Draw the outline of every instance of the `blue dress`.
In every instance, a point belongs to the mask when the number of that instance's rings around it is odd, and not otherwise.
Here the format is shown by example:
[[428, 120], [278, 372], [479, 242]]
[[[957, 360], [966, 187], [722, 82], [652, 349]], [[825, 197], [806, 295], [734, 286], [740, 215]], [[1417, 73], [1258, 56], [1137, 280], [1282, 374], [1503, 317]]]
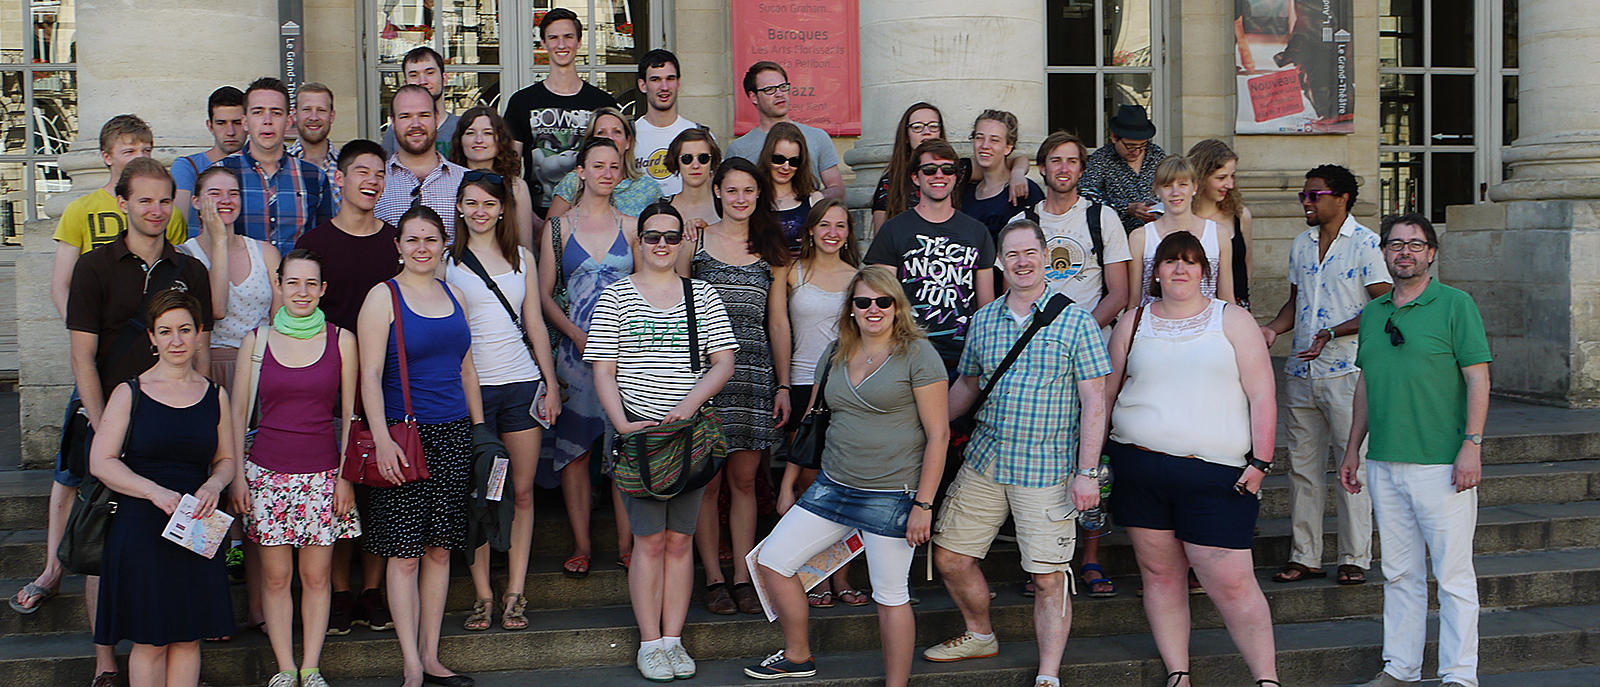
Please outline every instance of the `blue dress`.
[[[595, 390], [591, 364], [583, 361], [576, 345], [569, 338], [561, 337], [554, 354], [562, 397], [562, 410], [550, 432], [546, 433], [543, 454], [552, 461], [551, 467], [557, 472], [583, 454], [592, 450], [598, 440], [605, 436], [609, 424]], [[624, 234], [619, 231], [605, 254], [597, 257], [589, 255], [571, 232], [563, 236], [562, 269], [568, 296], [567, 316], [580, 329], [588, 332], [595, 307], [602, 291], [611, 284], [630, 275], [633, 270], [633, 256]], [[541, 486], [555, 486], [560, 481], [540, 470]]]
[[[94, 641], [98, 644], [114, 645], [121, 641], [160, 646], [234, 634], [234, 624], [224, 555], [205, 558], [161, 537], [170, 516], [146, 499], [121, 494], [106, 540]], [[209, 478], [217, 447], [217, 427], [220, 417], [218, 387], [212, 384], [198, 403], [175, 409], [142, 393], [132, 416], [132, 430], [122, 460], [134, 472], [180, 494], [192, 494]]]

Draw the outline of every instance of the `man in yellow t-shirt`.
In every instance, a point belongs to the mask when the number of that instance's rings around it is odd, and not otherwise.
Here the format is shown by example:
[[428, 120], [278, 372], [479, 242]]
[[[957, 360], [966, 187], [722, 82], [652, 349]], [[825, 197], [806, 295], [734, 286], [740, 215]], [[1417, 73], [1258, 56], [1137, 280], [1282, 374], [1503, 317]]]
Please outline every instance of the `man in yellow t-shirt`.
[[[110, 178], [105, 186], [69, 204], [60, 217], [53, 238], [58, 243], [51, 276], [51, 298], [63, 319], [72, 273], [79, 256], [95, 248], [113, 241], [127, 228], [127, 218], [119, 209], [113, 191], [123, 169], [131, 159], [151, 156], [153, 148], [153, 135], [149, 126], [134, 114], [115, 116], [103, 126], [100, 135], [101, 158], [110, 169]], [[187, 228], [184, 213], [175, 211], [167, 224], [166, 233], [168, 241], [179, 246], [187, 239]]]

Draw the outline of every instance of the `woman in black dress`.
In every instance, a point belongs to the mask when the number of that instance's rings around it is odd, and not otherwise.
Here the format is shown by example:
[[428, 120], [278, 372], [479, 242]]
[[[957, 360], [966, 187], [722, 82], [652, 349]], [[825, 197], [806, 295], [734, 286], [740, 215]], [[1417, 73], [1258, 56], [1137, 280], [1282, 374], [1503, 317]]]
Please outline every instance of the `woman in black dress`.
[[91, 449], [91, 473], [117, 493], [118, 504], [105, 544], [95, 638], [97, 644], [114, 645], [125, 639], [134, 643], [128, 658], [131, 687], [197, 685], [199, 678], [201, 639], [233, 633], [232, 605], [223, 557], [206, 558], [160, 536], [185, 494], [197, 497], [196, 517], [210, 515], [235, 472], [231, 423], [226, 393], [193, 369], [191, 362], [200, 340], [201, 303], [186, 292], [167, 290], [152, 298], [146, 314], [151, 325], [149, 338], [159, 357], [156, 364], [137, 378], [137, 392], [126, 382], [114, 388]]

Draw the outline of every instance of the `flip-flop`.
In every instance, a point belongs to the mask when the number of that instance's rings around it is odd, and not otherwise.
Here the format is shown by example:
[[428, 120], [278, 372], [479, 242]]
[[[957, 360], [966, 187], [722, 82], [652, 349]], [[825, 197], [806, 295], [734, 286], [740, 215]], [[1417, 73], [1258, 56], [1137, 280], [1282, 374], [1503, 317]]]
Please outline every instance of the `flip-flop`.
[[847, 588], [836, 593], [836, 597], [840, 603], [854, 607], [864, 606], [872, 603], [871, 597], [866, 593], [853, 589]]
[[584, 578], [589, 574], [590, 568], [590, 557], [585, 555], [573, 555], [566, 560], [563, 566], [563, 572], [565, 576], [572, 578]]
[[1342, 564], [1338, 566], [1338, 575], [1337, 580], [1338, 584], [1347, 586], [1364, 584], [1366, 580], [1365, 571], [1358, 566], [1351, 564]]
[[835, 605], [832, 593], [829, 591], [811, 592], [807, 593], [808, 603], [813, 608], [831, 608]]
[[[1089, 598], [1111, 598], [1117, 596], [1117, 590], [1114, 584], [1106, 575], [1102, 567], [1097, 564], [1084, 564], [1079, 571], [1083, 573], [1097, 573], [1098, 577], [1087, 580], [1089, 588], [1085, 593]], [[1111, 589], [1095, 591], [1095, 587], [1102, 584], [1109, 585]]]
[[[58, 595], [58, 589], [51, 589], [39, 586], [30, 581], [17, 593], [8, 600], [11, 608], [15, 611], [22, 614], [31, 614], [37, 612], [44, 602]], [[17, 601], [20, 594], [24, 601], [32, 601], [32, 606], [25, 606]]]
[[1300, 563], [1291, 561], [1287, 563], [1276, 573], [1271, 578], [1274, 582], [1281, 583], [1299, 582], [1304, 580], [1325, 578], [1327, 574], [1325, 570], [1318, 568], [1310, 568]]
[[619, 555], [617, 562], [616, 560], [617, 565], [626, 571], [628, 570], [631, 563], [631, 553]]

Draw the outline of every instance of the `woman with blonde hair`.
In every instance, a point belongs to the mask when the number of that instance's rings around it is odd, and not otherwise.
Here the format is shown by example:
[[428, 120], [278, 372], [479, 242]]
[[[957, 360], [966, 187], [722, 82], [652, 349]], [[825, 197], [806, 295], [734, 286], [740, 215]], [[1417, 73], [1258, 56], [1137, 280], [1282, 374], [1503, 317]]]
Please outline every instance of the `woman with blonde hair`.
[[1194, 145], [1188, 152], [1188, 157], [1195, 170], [1200, 190], [1195, 198], [1193, 213], [1198, 217], [1214, 221], [1221, 227], [1232, 225], [1231, 247], [1232, 259], [1232, 272], [1222, 277], [1231, 279], [1233, 287], [1233, 302], [1249, 310], [1250, 282], [1253, 269], [1252, 234], [1253, 216], [1235, 186], [1238, 156], [1227, 144], [1217, 139], [1206, 139]]
[[760, 572], [784, 633], [785, 648], [744, 672], [758, 679], [812, 676], [816, 671], [808, 636], [809, 604], [796, 573], [802, 564], [855, 529], [860, 529], [872, 577], [872, 598], [877, 602], [887, 687], [903, 687], [908, 681], [916, 636], [914, 615], [910, 606], [909, 572], [914, 550], [931, 535], [931, 510], [943, 469], [949, 433], [946, 372], [940, 356], [914, 321], [901, 284], [886, 270], [868, 268], [858, 271], [847, 288], [850, 297], [838, 317], [839, 340], [817, 363], [829, 369], [827, 385], [814, 395], [825, 400], [831, 411], [820, 475], [762, 544], [758, 558]]
[[1157, 247], [1164, 239], [1179, 231], [1189, 232], [1198, 239], [1210, 264], [1200, 288], [1203, 296], [1233, 303], [1233, 281], [1221, 277], [1232, 272], [1232, 248], [1229, 241], [1221, 240], [1221, 231], [1215, 221], [1197, 215], [1193, 212], [1200, 179], [1194, 167], [1186, 158], [1174, 155], [1163, 160], [1156, 168], [1152, 185], [1156, 196], [1162, 205], [1163, 213], [1155, 221], [1133, 230], [1128, 237], [1130, 250], [1143, 249], [1143, 258], [1128, 261], [1130, 293], [1129, 311], [1148, 304], [1159, 297], [1152, 293]]
[[[617, 108], [605, 107], [594, 111], [584, 138], [584, 146], [598, 138], [610, 139], [621, 153], [623, 175], [611, 192], [610, 202], [627, 217], [637, 217], [643, 209], [661, 198], [660, 186], [655, 180], [637, 173], [634, 151], [636, 137], [634, 125]], [[559, 217], [576, 203], [585, 190], [576, 169], [568, 173], [557, 186], [546, 217]]]

